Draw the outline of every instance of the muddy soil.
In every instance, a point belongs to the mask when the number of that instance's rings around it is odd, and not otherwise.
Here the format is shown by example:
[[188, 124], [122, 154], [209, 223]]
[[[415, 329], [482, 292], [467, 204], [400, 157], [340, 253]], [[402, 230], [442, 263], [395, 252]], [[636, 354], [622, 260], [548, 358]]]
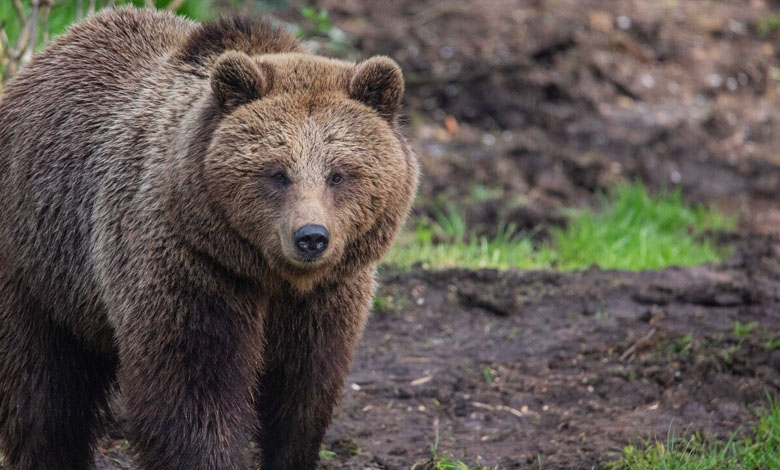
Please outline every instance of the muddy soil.
[[[620, 179], [639, 179], [651, 188], [680, 187], [689, 200], [717, 203], [730, 210], [742, 208], [746, 224], [754, 231], [780, 233], [780, 212], [776, 203], [780, 194], [780, 152], [776, 151], [780, 130], [780, 33], [762, 29], [762, 21], [780, 11], [778, 2], [759, 0], [692, 0], [669, 2], [646, 0], [563, 0], [552, 2], [533, 0], [349, 0], [320, 0], [312, 4], [329, 11], [331, 23], [348, 34], [348, 48], [319, 44], [325, 53], [360, 58], [379, 53], [393, 57], [403, 66], [407, 80], [408, 127], [425, 169], [417, 215], [425, 216], [446, 200], [459, 205], [479, 231], [490, 233], [502, 219], [525, 229], [541, 229], [560, 222], [559, 208], [593, 203], [593, 194]], [[306, 24], [294, 0], [289, 8], [275, 11], [292, 22]]]
[[[614, 458], [624, 444], [687, 430], [725, 436], [752, 422], [754, 409], [780, 388], [780, 243], [770, 238], [751, 238], [726, 264], [633, 273], [592, 269], [578, 273], [466, 271], [383, 273], [379, 296], [381, 309], [373, 313], [358, 351], [337, 415], [326, 439], [326, 446], [338, 455], [321, 466], [328, 469], [382, 468], [403, 470], [428, 457], [438, 428], [440, 451], [506, 468], [541, 468], [548, 469], [590, 468]], [[122, 442], [107, 440], [98, 461], [101, 469], [129, 468], [126, 455], [110, 447]], [[739, 336], [734, 332], [738, 321], [743, 327]]]

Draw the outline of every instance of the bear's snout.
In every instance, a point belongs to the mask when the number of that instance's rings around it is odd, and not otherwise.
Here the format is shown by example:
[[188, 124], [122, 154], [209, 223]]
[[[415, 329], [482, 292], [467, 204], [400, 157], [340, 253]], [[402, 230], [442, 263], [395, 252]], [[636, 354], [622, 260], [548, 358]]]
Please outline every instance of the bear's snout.
[[293, 236], [296, 249], [308, 259], [312, 260], [317, 258], [327, 249], [329, 241], [329, 232], [324, 226], [315, 224], [307, 224], [295, 231]]

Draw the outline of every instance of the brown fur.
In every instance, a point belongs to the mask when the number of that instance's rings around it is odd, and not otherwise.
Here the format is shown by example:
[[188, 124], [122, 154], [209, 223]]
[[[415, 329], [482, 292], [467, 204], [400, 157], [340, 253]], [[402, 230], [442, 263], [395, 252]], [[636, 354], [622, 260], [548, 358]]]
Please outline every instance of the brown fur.
[[[0, 348], [0, 439], [7, 466], [17, 470], [89, 469], [95, 439], [114, 385], [121, 390], [131, 444], [143, 469], [248, 469], [250, 441], [256, 441], [263, 469], [306, 469], [315, 467], [319, 446], [342, 386], [369, 307], [376, 261], [386, 252], [408, 212], [417, 183], [417, 163], [396, 125], [404, 85], [397, 64], [382, 57], [358, 65], [307, 55], [292, 37], [263, 20], [240, 18], [204, 25], [145, 10], [124, 9], [100, 14], [76, 26], [36, 58], [10, 84], [0, 102]], [[298, 257], [291, 234], [304, 224], [320, 224], [330, 232], [330, 246], [315, 262]]]

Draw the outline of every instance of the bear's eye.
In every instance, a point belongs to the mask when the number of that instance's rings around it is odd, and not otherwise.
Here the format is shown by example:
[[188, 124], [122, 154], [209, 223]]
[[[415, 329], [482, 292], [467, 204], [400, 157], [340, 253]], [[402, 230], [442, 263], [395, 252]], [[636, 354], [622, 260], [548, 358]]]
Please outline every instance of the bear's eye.
[[329, 179], [329, 183], [331, 186], [335, 186], [340, 185], [343, 181], [343, 176], [339, 173], [335, 173], [331, 175]]
[[287, 186], [290, 182], [288, 178], [284, 172], [280, 171], [278, 172], [277, 172], [272, 175], [272, 179], [277, 183], [283, 186]]

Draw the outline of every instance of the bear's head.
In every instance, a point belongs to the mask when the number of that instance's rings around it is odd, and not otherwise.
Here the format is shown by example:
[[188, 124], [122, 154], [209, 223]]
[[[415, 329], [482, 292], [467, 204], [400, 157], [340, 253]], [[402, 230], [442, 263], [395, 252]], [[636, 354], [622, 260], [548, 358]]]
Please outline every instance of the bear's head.
[[285, 53], [250, 56], [241, 52], [227, 51], [215, 61], [210, 74], [211, 91], [220, 117], [204, 160], [204, 177], [211, 201], [216, 201], [231, 227], [260, 251], [269, 268], [304, 291], [323, 278], [337, 279], [351, 269], [374, 262], [386, 252], [408, 212], [416, 190], [418, 171], [416, 160], [396, 124], [405, 85], [398, 64], [385, 57], [373, 57], [358, 65], [300, 53]]

